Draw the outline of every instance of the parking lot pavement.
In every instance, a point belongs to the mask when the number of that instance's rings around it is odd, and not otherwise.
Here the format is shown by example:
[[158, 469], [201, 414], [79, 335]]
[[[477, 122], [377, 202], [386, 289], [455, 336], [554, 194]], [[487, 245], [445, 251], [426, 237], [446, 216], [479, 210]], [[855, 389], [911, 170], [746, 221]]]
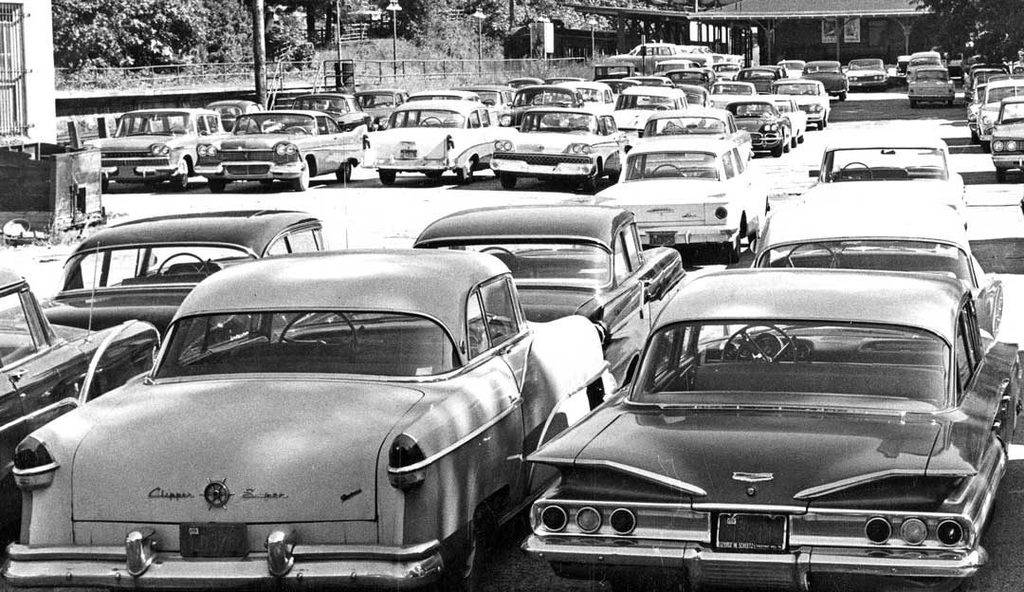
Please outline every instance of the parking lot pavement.
[[[381, 187], [372, 170], [358, 169], [349, 187], [342, 187], [323, 176], [308, 192], [299, 194], [253, 184], [230, 186], [225, 194], [213, 196], [201, 185], [181, 195], [164, 191], [141, 193], [116, 187], [103, 198], [112, 222], [170, 213], [262, 208], [305, 210], [323, 219], [329, 247], [408, 247], [424, 225], [445, 214], [467, 208], [513, 204], [558, 202], [572, 196], [562, 188], [527, 182], [514, 192], [501, 191], [496, 180], [488, 175], [469, 186], [455, 186], [453, 177], [446, 177], [438, 187], [414, 175], [402, 175], [394, 187]], [[990, 157], [968, 143], [969, 132], [963, 122], [964, 107], [960, 101], [954, 108], [932, 107], [911, 110], [904, 96], [897, 93], [852, 94], [846, 103], [834, 103], [833, 122], [826, 130], [808, 132], [805, 144], [781, 158], [757, 157], [752, 164], [770, 190], [772, 208], [791, 206], [800, 192], [812, 183], [806, 171], [818, 167], [825, 144], [853, 133], [893, 134], [907, 136], [924, 134], [944, 138], [952, 148], [952, 167], [966, 178], [970, 235], [977, 239], [1003, 239], [984, 245], [997, 259], [1001, 253], [1024, 253], [1024, 219], [1020, 207], [1024, 178], [1015, 178], [1013, 183], [997, 185]], [[993, 517], [983, 540], [991, 561], [965, 589], [971, 592], [1007, 592], [1020, 590], [1024, 575], [1024, 551], [1019, 534], [1024, 528], [1024, 472], [1019, 461], [1012, 461], [1004, 479]], [[558, 580], [544, 563], [526, 557], [518, 550], [526, 527], [509, 528], [488, 559], [489, 574], [486, 592], [606, 590], [601, 584]], [[46, 248], [34, 247], [4, 251], [0, 258], [4, 265], [26, 275], [40, 296], [52, 294], [58, 285], [62, 263], [72, 244]], [[1024, 276], [1002, 275], [1006, 286], [1003, 340], [1024, 339]], [[1011, 265], [998, 271], [1024, 271]], [[1018, 434], [1018, 444], [1024, 444], [1024, 434]]]

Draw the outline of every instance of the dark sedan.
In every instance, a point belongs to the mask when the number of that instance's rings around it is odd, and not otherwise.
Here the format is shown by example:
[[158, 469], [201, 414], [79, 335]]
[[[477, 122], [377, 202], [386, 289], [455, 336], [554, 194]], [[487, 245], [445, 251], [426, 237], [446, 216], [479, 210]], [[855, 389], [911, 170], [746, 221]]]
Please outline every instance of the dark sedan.
[[679, 253], [665, 247], [642, 252], [632, 213], [618, 208], [572, 205], [548, 205], [486, 208], [461, 212], [437, 220], [426, 228], [416, 241], [415, 247], [469, 250], [492, 254], [508, 266], [515, 280], [526, 318], [534, 322], [546, 322], [574, 314], [584, 316], [600, 326], [604, 336], [605, 356], [616, 379], [620, 384], [629, 380], [637, 365], [641, 348], [661, 300], [678, 285], [684, 274]]
[[512, 109], [510, 114], [501, 115], [500, 125], [518, 127], [522, 121], [523, 114], [532, 107], [540, 106], [553, 107], [580, 108], [584, 106], [583, 96], [579, 91], [571, 88], [544, 84], [524, 87], [516, 91], [512, 103]]
[[835, 96], [841, 101], [845, 101], [849, 90], [849, 82], [846, 75], [842, 71], [840, 63], [836, 61], [813, 61], [806, 64], [803, 73], [803, 78], [820, 81], [824, 85], [827, 92], [830, 96]]
[[753, 84], [759, 94], [771, 94], [772, 90], [772, 84], [783, 77], [778, 68], [769, 66], [760, 67], [744, 68], [737, 73], [735, 80]]
[[81, 243], [65, 264], [63, 287], [45, 312], [53, 323], [82, 328], [106, 328], [133, 318], [153, 323], [162, 333], [184, 299], [199, 282], [223, 268], [268, 256], [324, 250], [320, 220], [301, 212], [275, 211], [234, 211], [187, 215], [175, 215], [137, 220], [102, 230]]
[[342, 93], [318, 93], [316, 94], [304, 95], [296, 98], [287, 109], [296, 110], [316, 111], [326, 113], [338, 122], [343, 131], [351, 131], [364, 124], [369, 129], [373, 123], [370, 113], [363, 111], [354, 95]]
[[382, 88], [359, 91], [354, 94], [355, 100], [361, 110], [369, 115], [371, 119], [368, 131], [374, 131], [382, 128], [382, 124], [385, 124], [396, 107], [404, 103], [409, 98], [409, 92], [403, 89]]

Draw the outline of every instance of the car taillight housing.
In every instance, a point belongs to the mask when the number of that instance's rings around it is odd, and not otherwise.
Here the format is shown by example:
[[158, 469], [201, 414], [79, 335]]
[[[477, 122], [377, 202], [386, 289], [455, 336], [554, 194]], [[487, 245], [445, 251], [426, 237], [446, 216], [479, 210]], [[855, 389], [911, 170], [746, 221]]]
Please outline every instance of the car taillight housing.
[[406, 434], [400, 434], [393, 442], [389, 450], [389, 481], [392, 486], [404, 490], [412, 489], [422, 483], [425, 477], [423, 470], [416, 466], [426, 460], [425, 456], [417, 441], [412, 437]]
[[16, 448], [14, 458], [14, 467], [13, 471], [15, 482], [19, 488], [28, 490], [46, 487], [52, 483], [55, 471], [60, 466], [55, 462], [44, 444], [31, 436], [24, 439]]

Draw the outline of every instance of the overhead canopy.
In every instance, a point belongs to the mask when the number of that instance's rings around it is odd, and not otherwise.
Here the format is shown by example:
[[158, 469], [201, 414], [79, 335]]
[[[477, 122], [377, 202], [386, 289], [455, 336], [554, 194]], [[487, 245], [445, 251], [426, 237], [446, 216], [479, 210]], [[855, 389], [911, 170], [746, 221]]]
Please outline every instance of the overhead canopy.
[[753, 19], [766, 19], [789, 20], [846, 17], [915, 17], [930, 13], [927, 9], [919, 9], [915, 0], [742, 0], [724, 7], [689, 15], [694, 20], [722, 21]]

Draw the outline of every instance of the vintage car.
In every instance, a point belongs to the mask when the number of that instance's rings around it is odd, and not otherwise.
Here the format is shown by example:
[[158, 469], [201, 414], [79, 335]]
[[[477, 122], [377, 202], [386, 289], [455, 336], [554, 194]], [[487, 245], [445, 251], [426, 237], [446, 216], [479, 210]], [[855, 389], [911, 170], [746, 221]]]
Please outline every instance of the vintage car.
[[196, 148], [200, 143], [215, 141], [225, 136], [218, 112], [204, 109], [146, 109], [125, 113], [120, 119], [113, 137], [91, 141], [90, 145], [100, 149], [103, 190], [112, 182], [156, 185], [168, 181], [173, 189], [183, 191], [188, 188], [189, 178], [193, 175], [197, 157]]
[[640, 86], [659, 87], [674, 87], [674, 84], [672, 80], [664, 76], [658, 75], [651, 75], [649, 76], [635, 76], [624, 79], [625, 80], [630, 80], [638, 82]]
[[1008, 80], [991, 81], [986, 84], [985, 91], [979, 98], [980, 107], [978, 117], [978, 136], [983, 151], [989, 152], [991, 148], [991, 142], [994, 125], [999, 113], [1002, 99], [1024, 95], [1024, 79], [1006, 79]]
[[501, 117], [499, 121], [501, 126], [510, 127], [519, 127], [523, 115], [527, 110], [537, 107], [583, 108], [585, 104], [582, 94], [572, 88], [548, 85], [527, 86], [516, 91], [512, 105], [512, 111], [509, 115]]
[[476, 171], [485, 170], [489, 167], [495, 141], [510, 136], [507, 132], [501, 130], [491, 118], [489, 109], [480, 101], [410, 101], [396, 109], [388, 123], [387, 129], [376, 133], [368, 140], [376, 155], [374, 164], [382, 185], [394, 185], [398, 172], [424, 173], [430, 180], [439, 181], [445, 172], [453, 171], [459, 184], [472, 183]]
[[801, 78], [815, 80], [821, 82], [830, 96], [835, 96], [841, 101], [845, 101], [849, 90], [849, 82], [846, 76], [842, 71], [838, 61], [813, 61], [808, 63], [804, 69]]
[[676, 84], [674, 87], [683, 92], [686, 98], [688, 107], [706, 107], [710, 106], [710, 94], [708, 90], [702, 86], [691, 85], [687, 84]]
[[200, 281], [225, 268], [269, 256], [325, 250], [321, 221], [303, 212], [263, 210], [181, 214], [135, 220], [100, 230], [81, 243], [65, 263], [61, 290], [43, 309], [48, 319], [55, 324], [85, 329], [105, 329], [136, 318], [151, 324], [162, 333], [166, 329], [182, 301]]
[[846, 71], [850, 91], [869, 90], [883, 90], [889, 87], [888, 74], [883, 60], [875, 58], [853, 59], [848, 64]]
[[908, 76], [915, 68], [927, 66], [946, 66], [940, 53], [936, 51], [924, 51], [911, 54], [907, 69]]
[[692, 68], [690, 69], [674, 69], [662, 72], [661, 75], [670, 79], [674, 85], [684, 84], [704, 87], [706, 89], [710, 90], [717, 78], [713, 70], [709, 69]]
[[562, 181], [581, 186], [585, 192], [595, 192], [597, 182], [601, 177], [618, 178], [627, 136], [618, 130], [614, 118], [609, 115], [598, 115], [586, 109], [549, 108], [534, 108], [525, 112], [517, 132], [508, 139], [495, 142], [491, 165], [503, 189], [514, 189], [519, 178], [534, 178], [546, 181]]
[[673, 87], [668, 88], [640, 86], [623, 90], [618, 97], [613, 114], [617, 127], [624, 132], [631, 134], [638, 134], [644, 127], [648, 117], [652, 111], [677, 110], [686, 109], [688, 105], [685, 93]]
[[475, 92], [466, 90], [447, 89], [445, 90], [428, 90], [415, 92], [410, 94], [407, 101], [468, 101], [482, 103], [482, 97]]
[[524, 315], [529, 322], [547, 322], [574, 314], [587, 318], [599, 326], [610, 371], [620, 385], [628, 382], [636, 368], [644, 341], [663, 298], [674, 290], [684, 275], [680, 254], [670, 249], [642, 250], [632, 213], [623, 209], [574, 205], [507, 206], [463, 211], [442, 218], [429, 225], [416, 240], [415, 247], [474, 251], [494, 255], [510, 269], [518, 291]]
[[[961, 218], [949, 208], [930, 204], [901, 202], [895, 205], [887, 195], [874, 196], [867, 195], [849, 199], [803, 203], [773, 211], [757, 243], [753, 268], [824, 268], [937, 273], [957, 278], [971, 291], [977, 308], [980, 328], [991, 336], [998, 336], [1003, 312], [1003, 287], [1001, 281], [985, 273], [974, 256]], [[877, 216], [883, 208], [886, 216]]]
[[349, 183], [353, 168], [364, 160], [364, 140], [367, 129], [362, 123], [354, 128], [345, 128], [338, 120], [323, 112], [292, 110], [275, 110], [240, 116], [231, 135], [216, 143], [202, 143], [197, 147], [198, 160], [194, 168], [196, 173], [206, 177], [209, 190], [213, 193], [222, 193], [230, 182], [237, 181], [257, 181], [268, 186], [277, 181], [284, 181], [293, 191], [302, 192], [309, 188], [311, 178], [326, 174], [334, 173], [338, 182]]
[[1015, 169], [1024, 172], [1024, 95], [1005, 99], [1001, 101], [1000, 109], [993, 128], [991, 146], [992, 160], [996, 170], [997, 181], [1001, 183], [1006, 181], [1008, 172]]
[[510, 87], [506, 85], [478, 85], [461, 87], [455, 90], [467, 91], [476, 94], [479, 98], [486, 106], [496, 109], [499, 115], [509, 110], [511, 106], [513, 98], [514, 90]]
[[556, 86], [567, 88], [579, 92], [584, 102], [584, 107], [592, 110], [596, 113], [602, 115], [609, 114], [615, 109], [616, 97], [611, 87], [603, 82], [583, 81], [578, 82], [568, 82], [556, 83]]
[[606, 64], [613, 64], [623, 63], [632, 65], [636, 71], [646, 73], [655, 71], [662, 61], [674, 59], [689, 59], [692, 53], [687, 49], [674, 44], [666, 43], [645, 43], [637, 46], [627, 53], [610, 56], [605, 59]]
[[[7, 586], [82, 586], [189, 589], [197, 586], [408, 589], [438, 584], [445, 590], [479, 590], [483, 540], [553, 481], [553, 472], [528, 470], [523, 457], [592, 411], [614, 387], [594, 324], [578, 315], [543, 324], [526, 322], [508, 268], [490, 255], [449, 251], [398, 250], [335, 253], [269, 259], [216, 274], [201, 284], [181, 305], [150, 375], [34, 431], [16, 450], [14, 473], [30, 510], [23, 515], [24, 544], [11, 545], [2, 574]], [[110, 452], [132, 441], [132, 455]]]
[[750, 96], [754, 96], [758, 94], [756, 87], [751, 82], [728, 81], [715, 83], [711, 88], [710, 103], [711, 107], [723, 108], [737, 97]]
[[909, 73], [907, 78], [908, 100], [911, 108], [917, 108], [919, 104], [929, 102], [939, 102], [949, 106], [953, 105], [956, 93], [955, 85], [946, 68], [933, 66], [922, 66]]
[[594, 67], [594, 75], [593, 80], [603, 82], [609, 80], [616, 80], [632, 76], [636, 73], [634, 67], [629, 64], [596, 64]]
[[78, 329], [49, 322], [26, 282], [17, 274], [0, 268], [0, 530], [17, 532], [16, 525], [21, 516], [21, 500], [11, 471], [16, 445], [30, 433], [60, 415], [120, 386], [129, 379], [150, 369], [160, 341], [159, 333], [149, 324], [137, 321], [126, 321], [101, 330]]
[[771, 67], [765, 66], [763, 67], [754, 67], [741, 69], [734, 80], [753, 84], [759, 94], [770, 94], [772, 83], [783, 78], [779, 71]]
[[405, 89], [380, 88], [358, 91], [354, 93], [355, 99], [361, 110], [370, 116], [368, 131], [374, 131], [380, 129], [382, 124], [386, 123], [394, 109], [408, 100], [409, 94]]
[[755, 240], [764, 223], [768, 205], [767, 188], [755, 182], [749, 168], [747, 156], [734, 141], [709, 138], [661, 136], [644, 138], [636, 142], [628, 155], [618, 184], [601, 191], [593, 199], [593, 204], [625, 208], [634, 213], [642, 242], [645, 246], [720, 245], [725, 260], [732, 264], [739, 260], [742, 239]]
[[259, 112], [264, 110], [262, 106], [255, 102], [246, 100], [224, 100], [211, 103], [205, 106], [205, 109], [219, 113], [223, 130], [228, 132], [232, 131], [236, 120], [241, 115]]
[[704, 67], [704, 62], [691, 60], [693, 59], [677, 58], [679, 59], [672, 59], [659, 62], [653, 73], [655, 75], [663, 75], [668, 71], [684, 69], [687, 70], [696, 69], [700, 69]]
[[824, 86], [820, 81], [800, 79], [782, 80], [773, 83], [772, 94], [785, 95], [791, 97], [797, 104], [800, 109], [806, 113], [808, 126], [814, 124], [819, 130], [827, 127], [831, 111], [830, 99]]
[[543, 79], [532, 77], [522, 77], [508, 80], [506, 84], [514, 90], [518, 90], [530, 86], [536, 86], [543, 85], [544, 83]]
[[693, 136], [704, 138], [730, 140], [740, 148], [740, 154], [748, 160], [753, 156], [752, 142], [750, 133], [738, 127], [732, 114], [727, 110], [715, 108], [705, 108], [691, 106], [684, 110], [678, 111], [660, 111], [652, 113], [648, 118], [640, 134], [642, 138]]
[[809, 171], [809, 176], [818, 180], [804, 195], [805, 200], [821, 199], [826, 200], [855, 198], [859, 196], [889, 196], [893, 202], [900, 200], [919, 200], [943, 205], [954, 209], [966, 223], [966, 204], [963, 177], [950, 170], [948, 146], [941, 138], [890, 136], [878, 133], [865, 134], [859, 136], [851, 135], [825, 147], [820, 168]]
[[991, 65], [979, 64], [970, 68], [964, 82], [964, 89], [965, 101], [970, 101], [974, 99], [977, 94], [977, 87], [984, 84], [992, 77], [1005, 75], [1006, 71], [1004, 67], [1000, 65]]
[[364, 132], [372, 125], [372, 118], [370, 114], [362, 110], [354, 94], [327, 92], [298, 96], [284, 110], [311, 111], [327, 113], [339, 124], [343, 131], [359, 131]]
[[972, 144], [980, 144], [979, 129], [980, 124], [979, 117], [981, 112], [982, 102], [987, 84], [981, 84], [976, 87], [976, 92], [973, 98], [966, 102], [966, 118], [970, 133], [970, 139]]
[[734, 80], [741, 68], [740, 64], [730, 63], [720, 63], [712, 66], [712, 67], [716, 74], [718, 80]]
[[552, 85], [569, 82], [582, 82], [586, 80], [580, 77], [570, 76], [557, 76], [555, 77], [549, 77], [544, 79], [544, 84]]
[[800, 109], [793, 97], [782, 95], [769, 95], [766, 97], [771, 99], [781, 114], [789, 119], [792, 133], [790, 141], [791, 148], [796, 148], [798, 144], [802, 144], [805, 140], [805, 134], [808, 123], [808, 118], [806, 113]]
[[792, 122], [787, 114], [781, 112], [770, 97], [762, 97], [746, 98], [738, 97], [724, 108], [733, 115], [739, 128], [748, 132], [751, 136], [752, 147], [755, 152], [769, 152], [774, 157], [780, 157], [791, 150], [793, 134]]
[[800, 78], [807, 63], [805, 60], [783, 60], [778, 62], [778, 66], [783, 68], [786, 72], [786, 78]]
[[904, 55], [906, 54], [897, 56], [896, 69], [896, 75], [900, 77], [905, 77], [908, 71], [910, 59], [911, 55]]
[[600, 81], [612, 89], [613, 95], [618, 96], [624, 89], [632, 87], [641, 86], [640, 83], [635, 80], [627, 79], [607, 79]]
[[988, 556], [980, 544], [1004, 471], [1020, 408], [1021, 384], [1017, 345], [994, 342], [979, 331], [974, 301], [959, 281], [937, 275], [836, 270], [777, 270], [728, 270], [701, 276], [684, 286], [659, 315], [639, 370], [622, 401], [603, 407], [527, 458], [531, 463], [560, 470], [561, 480], [532, 505], [532, 533], [523, 546], [530, 555], [546, 561], [563, 577], [612, 580], [614, 590], [648, 590], [671, 580], [676, 589], [871, 590], [949, 590], [977, 572]]

